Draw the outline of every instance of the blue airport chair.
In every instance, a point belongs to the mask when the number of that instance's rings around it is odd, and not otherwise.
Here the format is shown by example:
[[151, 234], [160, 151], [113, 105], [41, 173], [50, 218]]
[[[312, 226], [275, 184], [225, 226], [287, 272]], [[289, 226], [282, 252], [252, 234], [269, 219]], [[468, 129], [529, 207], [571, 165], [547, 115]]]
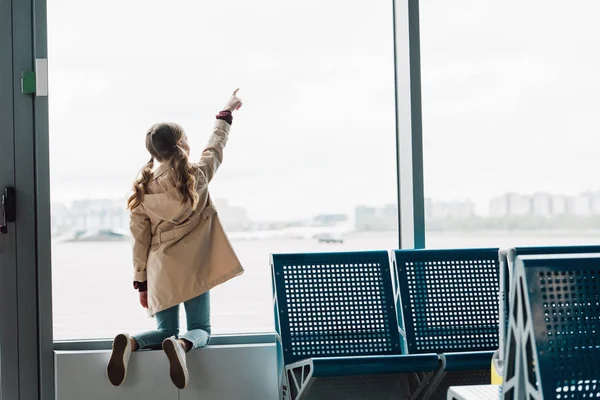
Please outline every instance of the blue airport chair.
[[402, 320], [400, 324], [405, 333], [403, 346], [407, 349], [409, 354], [438, 353], [443, 364], [425, 395], [435, 399], [445, 398], [447, 389], [452, 385], [490, 384], [490, 367], [493, 353], [499, 346], [499, 310], [498, 306], [499, 278], [498, 248], [483, 249], [433, 250], [396, 250], [393, 254], [395, 295], [400, 304]]
[[590, 254], [573, 254], [517, 256], [511, 288], [511, 299], [506, 359], [505, 381], [502, 388], [502, 398], [506, 400], [529, 399], [535, 400], [548, 399], [583, 399], [600, 398], [600, 253]]
[[508, 326], [508, 314], [507, 299], [509, 295], [509, 290], [512, 280], [512, 273], [517, 256], [522, 255], [540, 255], [563, 254], [571, 254], [600, 253], [600, 246], [588, 245], [579, 245], [575, 246], [548, 246], [526, 247], [517, 247], [501, 248], [499, 251], [500, 273], [500, 286], [501, 290], [499, 298], [500, 316], [500, 338], [498, 351], [494, 354], [493, 363], [493, 372], [498, 378], [491, 383], [502, 383], [504, 364], [506, 337]]
[[280, 399], [394, 399], [419, 398], [439, 367], [437, 354], [401, 355], [401, 337], [394, 301], [388, 252], [384, 251], [295, 254], [272, 254], [271, 259], [278, 354]]

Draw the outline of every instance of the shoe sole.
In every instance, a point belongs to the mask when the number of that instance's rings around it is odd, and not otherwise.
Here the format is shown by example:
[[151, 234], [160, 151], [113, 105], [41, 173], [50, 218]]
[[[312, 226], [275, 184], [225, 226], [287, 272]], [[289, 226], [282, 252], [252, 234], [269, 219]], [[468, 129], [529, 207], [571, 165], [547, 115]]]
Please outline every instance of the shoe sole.
[[163, 344], [163, 349], [169, 361], [170, 365], [170, 375], [171, 379], [175, 386], [179, 389], [184, 389], [187, 384], [186, 379], [186, 375], [182, 363], [179, 358], [174, 343], [170, 340], [166, 340]]
[[125, 335], [118, 335], [114, 341], [112, 353], [107, 366], [107, 376], [111, 384], [115, 386], [122, 384], [126, 377], [127, 372], [124, 360], [124, 356], [129, 340]]

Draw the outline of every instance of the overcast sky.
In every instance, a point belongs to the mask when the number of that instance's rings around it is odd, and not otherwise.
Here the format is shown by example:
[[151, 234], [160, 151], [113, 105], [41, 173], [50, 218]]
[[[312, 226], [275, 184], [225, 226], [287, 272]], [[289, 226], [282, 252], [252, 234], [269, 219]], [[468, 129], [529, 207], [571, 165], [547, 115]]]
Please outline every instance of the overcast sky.
[[[393, 48], [391, 0], [303, 0], [157, 1], [139, 0], [91, 2], [53, 0], [48, 3], [49, 33], [51, 174], [53, 200], [67, 201], [76, 198], [125, 196], [139, 167], [149, 159], [144, 146], [144, 133], [155, 121], [181, 122], [192, 142], [192, 157], [197, 157], [210, 133], [215, 113], [224, 105], [231, 91], [238, 86], [245, 105], [235, 116], [223, 166], [212, 185], [213, 197], [227, 198], [231, 204], [247, 208], [252, 218], [260, 220], [303, 217], [322, 212], [351, 212], [357, 204], [380, 205], [396, 201]], [[425, 195], [440, 200], [471, 198], [483, 209], [490, 198], [508, 191], [531, 193], [540, 190], [569, 193], [600, 188], [595, 175], [600, 166], [598, 153], [600, 118], [599, 112], [600, 30], [596, 25], [600, 2], [589, 0], [566, 3], [555, 0], [488, 1], [474, 0], [421, 0], [423, 131], [425, 154]]]

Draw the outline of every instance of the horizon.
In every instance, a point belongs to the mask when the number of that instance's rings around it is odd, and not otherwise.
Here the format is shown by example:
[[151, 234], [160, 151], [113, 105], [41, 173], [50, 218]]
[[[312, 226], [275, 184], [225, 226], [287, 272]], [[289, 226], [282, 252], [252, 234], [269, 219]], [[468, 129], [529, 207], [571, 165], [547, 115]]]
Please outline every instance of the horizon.
[[[528, 193], [507, 192], [494, 196], [487, 201], [485, 212], [481, 212], [481, 207], [471, 199], [433, 199], [425, 196], [425, 208], [430, 200], [433, 206], [439, 205], [462, 206], [468, 205], [473, 207], [474, 217], [494, 218], [489, 216], [493, 201], [513, 195], [517, 196], [528, 197], [531, 202], [536, 195], [548, 195], [550, 199], [558, 197], [565, 200], [581, 198], [586, 195], [596, 195], [600, 197], [600, 189], [597, 190], [588, 190], [573, 194], [539, 191], [535, 191]], [[398, 207], [397, 202], [392, 201], [373, 204], [357, 204], [353, 206], [351, 210], [341, 211], [342, 209], [326, 211], [318, 211], [313, 214], [292, 218], [280, 219], [262, 219], [260, 220], [252, 218], [250, 210], [226, 198], [212, 198], [218, 208], [221, 208], [218, 203], [223, 201], [227, 203], [226, 208], [242, 209], [247, 212], [250, 220], [257, 223], [273, 223], [311, 220], [319, 216], [342, 214], [347, 217], [353, 218], [356, 214], [356, 210], [361, 207], [373, 208], [377, 210], [381, 210], [388, 206]], [[116, 203], [120, 201], [118, 197], [98, 197], [96, 198], [76, 198], [69, 201], [51, 201], [51, 205], [60, 205], [68, 208], [72, 208], [74, 203], [78, 202], [93, 201], [106, 201]], [[123, 198], [124, 211], [126, 209], [126, 197]]]

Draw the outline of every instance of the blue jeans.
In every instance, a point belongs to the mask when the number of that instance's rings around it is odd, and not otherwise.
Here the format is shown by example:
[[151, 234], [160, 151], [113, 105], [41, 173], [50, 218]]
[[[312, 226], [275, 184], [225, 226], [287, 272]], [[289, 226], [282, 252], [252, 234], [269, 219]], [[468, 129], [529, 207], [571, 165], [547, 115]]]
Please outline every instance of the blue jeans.
[[152, 349], [157, 350], [162, 348], [162, 342], [167, 338], [173, 336], [189, 341], [192, 345], [192, 349], [206, 346], [209, 341], [211, 332], [210, 319], [210, 294], [207, 292], [197, 297], [189, 300], [183, 303], [185, 308], [188, 332], [183, 335], [179, 336], [179, 305], [170, 308], [156, 313], [157, 330], [146, 332], [133, 336], [140, 349]]

